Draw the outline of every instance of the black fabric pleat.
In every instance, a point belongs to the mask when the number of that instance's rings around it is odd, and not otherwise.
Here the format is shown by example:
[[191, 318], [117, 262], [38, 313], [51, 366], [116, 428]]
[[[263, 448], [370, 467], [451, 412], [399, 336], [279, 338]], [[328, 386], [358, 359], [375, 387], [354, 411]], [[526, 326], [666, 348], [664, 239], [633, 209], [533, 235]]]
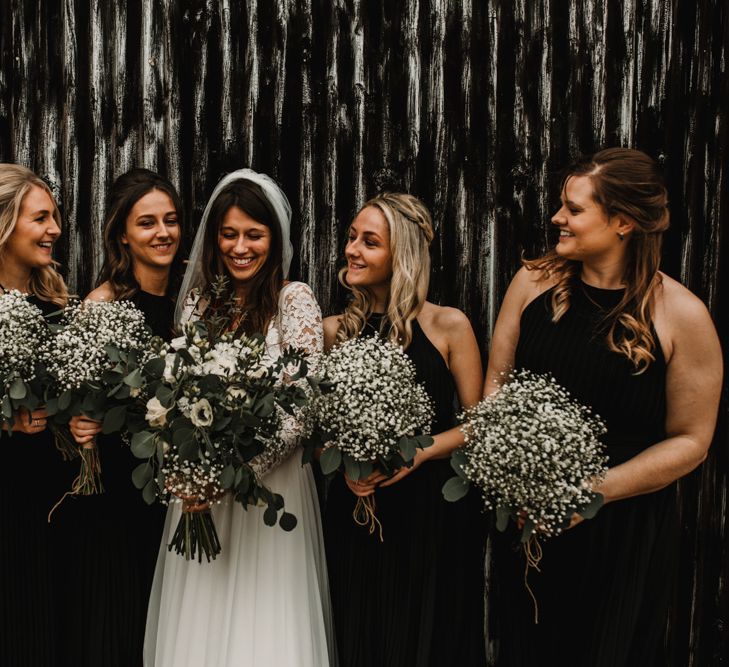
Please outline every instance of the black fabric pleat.
[[[534, 605], [524, 585], [524, 558], [515, 529], [493, 536], [494, 559], [490, 603], [491, 636], [498, 648], [498, 665], [519, 666], [558, 664], [567, 667], [629, 667], [667, 664], [663, 649], [668, 607], [676, 575], [678, 528], [674, 485], [659, 492], [613, 503], [603, 507], [595, 518], [544, 542], [540, 572], [530, 571], [529, 582], [538, 602], [539, 624], [534, 623]], [[516, 367], [550, 373], [580, 401], [589, 406], [607, 422], [608, 432], [603, 438], [612, 467], [663, 439], [666, 410], [665, 386], [666, 364], [659, 345], [654, 352], [656, 359], [646, 372], [636, 376], [627, 358], [608, 351], [602, 321], [605, 313], [622, 299], [621, 290], [602, 290], [577, 282], [573, 286], [570, 310], [556, 323], [551, 322], [551, 290], [529, 304], [522, 315], [520, 337], [516, 354]]]
[[[473, 494], [456, 504], [445, 502], [441, 493], [442, 484], [454, 474], [447, 460], [428, 462], [392, 487], [378, 489], [375, 495], [376, 513], [383, 526], [384, 542], [354, 523], [352, 515], [356, 500], [339, 475], [331, 482], [324, 517], [325, 542], [340, 663], [344, 667], [398, 667], [484, 664], [483, 563], [486, 528], [478, 497]], [[436, 414], [431, 432], [438, 433], [453, 426], [455, 389], [453, 379], [442, 357], [415, 321], [412, 342], [406, 351], [416, 366], [418, 377], [434, 401]]]

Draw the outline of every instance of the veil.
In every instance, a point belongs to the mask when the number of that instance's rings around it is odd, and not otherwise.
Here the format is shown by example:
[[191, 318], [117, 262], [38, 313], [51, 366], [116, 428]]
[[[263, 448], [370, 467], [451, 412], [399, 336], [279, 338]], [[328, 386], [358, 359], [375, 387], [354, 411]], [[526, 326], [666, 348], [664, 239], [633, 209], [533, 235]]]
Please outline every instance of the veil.
[[206, 287], [202, 264], [202, 259], [205, 231], [212, 205], [223, 189], [233, 182], [239, 180], [248, 180], [258, 185], [274, 211], [279, 223], [282, 243], [282, 263], [283, 277], [287, 277], [293, 254], [293, 249], [290, 238], [290, 229], [292, 213], [290, 204], [285, 194], [272, 178], [267, 175], [245, 168], [231, 172], [218, 182], [206, 206], [192, 246], [188, 263], [177, 298], [174, 319], [177, 328], [183, 320], [190, 293], [194, 290], [200, 292]]

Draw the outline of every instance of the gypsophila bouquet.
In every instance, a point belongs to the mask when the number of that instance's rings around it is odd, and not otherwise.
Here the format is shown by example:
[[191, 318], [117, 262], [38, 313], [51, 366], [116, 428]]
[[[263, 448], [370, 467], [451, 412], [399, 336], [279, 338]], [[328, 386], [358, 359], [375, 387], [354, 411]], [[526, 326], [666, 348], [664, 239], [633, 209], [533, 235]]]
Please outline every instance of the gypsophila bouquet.
[[[53, 381], [53, 397], [48, 402], [48, 411], [60, 428], [61, 438], [70, 455], [79, 451], [65, 427], [71, 417], [81, 415], [103, 422], [103, 432], [108, 433], [123, 427], [124, 413], [141, 391], [142, 377], [138, 368], [149, 354], [151, 334], [145, 323], [144, 315], [129, 301], [96, 302], [75, 302], [66, 308], [62, 321], [57, 325], [53, 325], [54, 334], [41, 349], [41, 357]], [[81, 447], [81, 470], [73, 486], [72, 493], [87, 495], [103, 491], [100, 478], [100, 465], [95, 441]], [[134, 367], [133, 371], [127, 372], [128, 365]]]
[[2, 408], [0, 416], [0, 425], [4, 422], [11, 433], [15, 413], [21, 408], [32, 412], [43, 404], [43, 388], [38, 384], [42, 382], [43, 370], [38, 352], [51, 334], [41, 310], [29, 302], [24, 294], [16, 290], [11, 290], [0, 294], [0, 400]]
[[[280, 432], [283, 416], [294, 412], [306, 402], [306, 392], [295, 382], [307, 376], [305, 354], [287, 350], [273, 363], [265, 355], [265, 341], [261, 335], [248, 336], [238, 331], [229, 331], [224, 319], [190, 321], [183, 326], [182, 335], [161, 350], [158, 357], [149, 361], [145, 371], [150, 397], [146, 404], [146, 426], [132, 435], [131, 448], [136, 457], [147, 460], [133, 471], [133, 482], [141, 490], [146, 501], [177, 499], [182, 502], [182, 514], [169, 548], [187, 559], [214, 559], [222, 550], [209, 507], [229, 491], [242, 506], [267, 505], [262, 518], [267, 525], [279, 524], [284, 530], [293, 530], [297, 518], [284, 510], [284, 499], [261, 483], [256, 473], [257, 468], [283, 448]], [[285, 373], [288, 383], [280, 382]]]
[[447, 500], [455, 501], [464, 496], [471, 483], [480, 488], [486, 509], [495, 510], [498, 530], [505, 530], [510, 518], [524, 522], [521, 541], [526, 542], [534, 534], [546, 537], [558, 534], [568, 526], [574, 512], [591, 519], [602, 504], [602, 496], [591, 489], [605, 477], [607, 459], [599, 436], [605, 432], [605, 425], [590, 409], [577, 401], [550, 376], [522, 370], [511, 374], [499, 390], [462, 414], [465, 446], [452, 454], [452, 465], [458, 475], [444, 483], [443, 494]]
[[[323, 473], [329, 475], [342, 468], [353, 481], [365, 479], [377, 468], [387, 475], [391, 475], [404, 466], [411, 465], [418, 447], [425, 448], [434, 442], [428, 434], [433, 414], [432, 401], [422, 385], [416, 382], [415, 367], [402, 348], [378, 336], [360, 336], [336, 345], [324, 358], [319, 369], [325, 383], [324, 389], [310, 405], [308, 429], [311, 435], [305, 449], [305, 462], [311, 459], [315, 450], [321, 448], [320, 464]], [[375, 532], [374, 498], [359, 498], [354, 516], [355, 521]]]

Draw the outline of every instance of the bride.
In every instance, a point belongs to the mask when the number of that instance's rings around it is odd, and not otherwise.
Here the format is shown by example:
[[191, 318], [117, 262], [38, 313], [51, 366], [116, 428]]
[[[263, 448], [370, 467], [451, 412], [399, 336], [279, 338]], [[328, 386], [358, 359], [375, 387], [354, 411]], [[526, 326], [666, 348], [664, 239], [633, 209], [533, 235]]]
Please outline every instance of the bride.
[[[179, 503], [170, 503], [157, 564], [147, 620], [144, 654], [145, 667], [227, 667], [279, 665], [309, 667], [321, 667], [335, 663], [328, 587], [318, 502], [310, 466], [302, 467], [297, 450], [299, 426], [293, 418], [286, 419], [283, 436], [288, 445], [286, 455], [276, 458], [259, 457], [253, 468], [271, 490], [284, 496], [287, 510], [296, 516], [299, 524], [290, 532], [263, 524], [263, 508], [251, 507], [245, 510], [228, 495], [212, 511], [223, 549], [216, 560], [200, 565], [166, 549], [181, 513]], [[207, 205], [195, 239], [177, 304], [176, 323], [201, 315], [205, 308], [203, 295], [217, 275], [226, 275], [244, 312], [243, 327], [247, 333], [265, 332], [268, 356], [275, 360], [284, 345], [305, 349], [314, 356], [322, 351], [321, 311], [308, 285], [285, 280], [293, 253], [290, 238], [291, 207], [285, 195], [270, 177], [244, 168], [228, 175], [217, 185]]]

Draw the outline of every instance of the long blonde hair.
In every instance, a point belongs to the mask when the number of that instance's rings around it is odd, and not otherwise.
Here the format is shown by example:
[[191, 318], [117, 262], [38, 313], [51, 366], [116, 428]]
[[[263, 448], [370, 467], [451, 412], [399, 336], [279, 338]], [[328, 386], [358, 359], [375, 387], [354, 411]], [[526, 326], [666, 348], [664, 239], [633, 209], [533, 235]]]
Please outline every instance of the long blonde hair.
[[[375, 207], [382, 213], [389, 227], [392, 274], [386, 308], [386, 317], [389, 324], [388, 339], [406, 348], [412, 340], [412, 324], [425, 303], [429, 286], [430, 268], [429, 246], [434, 237], [431, 216], [425, 205], [414, 196], [402, 193], [386, 193], [368, 200], [359, 211], [369, 207]], [[339, 279], [342, 285], [352, 292], [353, 298], [341, 316], [336, 339], [341, 342], [359, 334], [368, 318], [373, 312], [375, 301], [374, 296], [370, 290], [347, 284], [347, 267], [339, 271]]]
[[[607, 343], [610, 350], [623, 355], [631, 361], [637, 374], [644, 372], [655, 359], [656, 340], [652, 330], [652, 319], [655, 295], [661, 283], [659, 268], [661, 256], [662, 235], [669, 225], [669, 217], [667, 192], [657, 165], [649, 156], [638, 150], [622, 148], [611, 148], [582, 159], [567, 169], [561, 185], [562, 191], [570, 177], [587, 175], [592, 184], [594, 201], [601, 206], [609, 218], [620, 215], [636, 223], [633, 232], [624, 238], [627, 245], [627, 263], [623, 279], [626, 289], [619, 303], [605, 315], [603, 322], [607, 331]], [[551, 294], [552, 320], [556, 323], [570, 308], [571, 289], [580, 272], [581, 262], [560, 257], [553, 249], [543, 257], [522, 262], [527, 269], [541, 271], [543, 279], [553, 279], [557, 282]]]
[[[23, 199], [33, 186], [41, 187], [49, 196], [53, 204], [53, 216], [60, 229], [62, 220], [58, 207], [48, 185], [30, 170], [20, 165], [5, 163], [0, 163], [0, 261], [4, 253], [6, 244], [16, 226]], [[57, 264], [54, 260], [51, 266], [32, 269], [30, 284], [30, 292], [42, 300], [63, 306], [67, 303], [68, 293], [65, 283], [56, 269]]]

